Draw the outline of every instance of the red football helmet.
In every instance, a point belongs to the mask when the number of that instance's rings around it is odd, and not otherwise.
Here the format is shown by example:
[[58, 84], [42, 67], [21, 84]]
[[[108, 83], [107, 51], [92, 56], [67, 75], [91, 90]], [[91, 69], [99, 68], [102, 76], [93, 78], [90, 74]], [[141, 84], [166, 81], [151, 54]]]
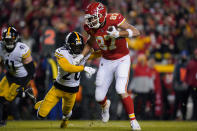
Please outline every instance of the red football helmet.
[[89, 4], [86, 9], [85, 12], [85, 22], [88, 26], [90, 28], [99, 28], [100, 26], [105, 20], [107, 13], [106, 8], [103, 4], [98, 2], [94, 2], [94, 3]]

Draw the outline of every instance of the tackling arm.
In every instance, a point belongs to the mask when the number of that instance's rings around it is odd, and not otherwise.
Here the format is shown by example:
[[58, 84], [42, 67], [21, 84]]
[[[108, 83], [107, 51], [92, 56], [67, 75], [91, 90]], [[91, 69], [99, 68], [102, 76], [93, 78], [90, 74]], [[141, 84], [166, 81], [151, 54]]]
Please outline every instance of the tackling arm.
[[70, 64], [68, 60], [66, 58], [60, 57], [62, 58], [57, 58], [57, 61], [61, 68], [66, 72], [72, 73], [76, 72], [80, 72], [84, 70], [84, 66], [80, 65], [82, 66], [78, 66]]
[[63, 70], [70, 73], [80, 72], [84, 70], [84, 71], [88, 73], [89, 77], [90, 76], [96, 72], [97, 71], [93, 68], [86, 66], [85, 67], [81, 65], [82, 66], [78, 66], [70, 64], [68, 60], [66, 58], [62, 57], [61, 57], [57, 59], [58, 63]]
[[73, 61], [74, 65], [78, 65], [84, 57], [85, 56], [89, 53], [90, 53], [90, 52], [92, 48], [93, 43], [94, 45], [95, 39], [95, 38], [91, 36], [90, 35], [83, 50], [81, 54], [76, 57]]
[[99, 51], [94, 51], [90, 56], [88, 59], [89, 60], [95, 59], [101, 57], [102, 56], [101, 51], [102, 50], [97, 50]]
[[89, 35], [89, 37], [83, 50], [81, 54], [84, 56], [85, 56], [91, 51], [92, 47], [93, 43], [94, 45], [95, 39], [94, 37]]

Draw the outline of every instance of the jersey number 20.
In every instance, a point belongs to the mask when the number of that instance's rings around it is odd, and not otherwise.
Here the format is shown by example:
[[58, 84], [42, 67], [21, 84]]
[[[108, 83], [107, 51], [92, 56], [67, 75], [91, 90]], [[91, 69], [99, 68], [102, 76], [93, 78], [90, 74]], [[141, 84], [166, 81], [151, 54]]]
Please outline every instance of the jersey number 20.
[[[72, 79], [68, 77], [73, 73], [69, 73], [65, 75], [61, 78], [65, 80], [69, 80]], [[75, 77], [74, 78], [76, 81], [80, 79], [80, 73], [78, 71], [76, 74], [75, 72]]]

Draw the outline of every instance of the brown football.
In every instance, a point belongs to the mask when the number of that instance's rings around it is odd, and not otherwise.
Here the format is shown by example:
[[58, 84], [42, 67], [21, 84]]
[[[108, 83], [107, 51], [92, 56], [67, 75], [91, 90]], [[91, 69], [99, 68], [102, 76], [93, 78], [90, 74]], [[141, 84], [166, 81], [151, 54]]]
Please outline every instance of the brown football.
[[108, 32], [109, 30], [110, 32], [113, 30], [112, 26], [109, 26], [108, 28]]

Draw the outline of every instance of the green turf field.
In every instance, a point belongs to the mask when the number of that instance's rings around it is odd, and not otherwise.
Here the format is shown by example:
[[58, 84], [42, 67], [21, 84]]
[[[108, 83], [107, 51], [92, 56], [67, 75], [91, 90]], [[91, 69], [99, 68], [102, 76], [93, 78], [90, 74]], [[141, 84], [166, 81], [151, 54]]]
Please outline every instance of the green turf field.
[[[60, 121], [8, 121], [7, 125], [4, 127], [0, 127], [0, 131], [63, 131], [61, 130], [70, 131], [127, 131], [131, 130], [129, 123], [129, 121], [111, 121], [107, 123], [103, 123], [100, 121], [86, 121], [80, 120], [82, 121], [75, 121], [73, 120], [69, 122], [69, 124], [68, 128], [64, 129], [59, 129]], [[166, 121], [139, 121], [140, 126], [141, 124], [142, 131], [197, 131], [197, 122], [189, 121], [184, 122]]]

